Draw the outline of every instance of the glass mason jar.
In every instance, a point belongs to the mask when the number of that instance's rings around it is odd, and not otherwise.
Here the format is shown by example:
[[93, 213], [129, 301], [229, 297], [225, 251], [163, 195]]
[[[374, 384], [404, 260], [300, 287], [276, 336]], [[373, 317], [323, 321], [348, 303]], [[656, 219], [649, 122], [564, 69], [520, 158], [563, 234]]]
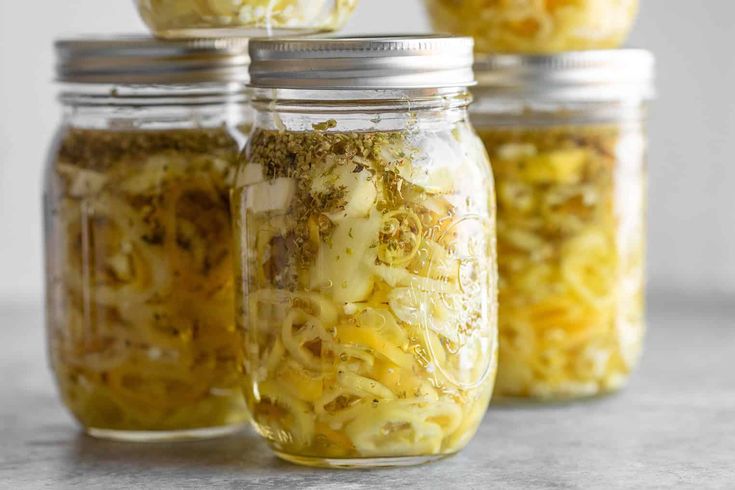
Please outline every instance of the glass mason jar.
[[424, 0], [434, 28], [443, 32], [474, 36], [476, 44], [476, 51], [482, 53], [551, 53], [576, 50], [617, 48], [624, 43], [635, 21], [638, 11], [639, 0]]
[[492, 392], [496, 361], [496, 281], [493, 182], [485, 150], [467, 120], [468, 86], [472, 81], [472, 43], [469, 38], [426, 37], [253, 41], [251, 45], [253, 104], [256, 111], [255, 127], [242, 160], [233, 197], [234, 228], [237, 244], [238, 320], [245, 340], [245, 394], [255, 427], [282, 459], [313, 466], [350, 467], [415, 464], [456, 452], [467, 444], [480, 424]]
[[349, 20], [359, 0], [135, 0], [139, 12], [143, 20], [156, 36], [164, 38], [239, 37], [253, 37], [265, 35], [302, 34], [339, 30]]
[[545, 57], [491, 56], [478, 59], [475, 68], [480, 83], [474, 92], [473, 120], [490, 155], [497, 184], [498, 212], [500, 360], [495, 395], [549, 399], [587, 397], [616, 390], [624, 384], [639, 358], [644, 334], [645, 144], [644, 124], [646, 103], [653, 93], [653, 56], [641, 49], [579, 52]]
[[253, 118], [244, 94], [249, 59], [245, 43], [197, 42], [162, 43], [145, 38], [69, 39], [57, 43], [58, 78], [62, 85], [63, 122], [52, 147], [46, 172], [44, 193], [47, 281], [47, 329], [51, 362], [63, 400], [79, 423], [93, 436], [132, 440], [155, 440], [209, 436], [234, 431], [248, 421], [240, 386], [241, 343], [234, 322], [229, 190], [233, 182], [238, 156]]

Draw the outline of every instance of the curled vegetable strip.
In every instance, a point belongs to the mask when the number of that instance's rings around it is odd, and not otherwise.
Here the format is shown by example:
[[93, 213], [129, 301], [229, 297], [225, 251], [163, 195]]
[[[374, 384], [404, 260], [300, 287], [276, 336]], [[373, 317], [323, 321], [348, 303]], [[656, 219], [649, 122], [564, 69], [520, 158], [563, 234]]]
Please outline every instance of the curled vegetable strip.
[[410, 211], [392, 211], [384, 215], [383, 218], [378, 257], [387, 264], [399, 266], [404, 265], [414, 259], [421, 246], [422, 224], [415, 212]]
[[[236, 188], [236, 236], [244, 250], [237, 283], [247, 287], [237, 296], [248, 305], [240, 323], [247, 348], [244, 365], [247, 378], [246, 395], [257, 428], [280, 454], [312, 458], [400, 457], [445, 454], [459, 450], [477, 429], [492, 390], [495, 362], [493, 242], [489, 239], [493, 218], [491, 178], [481, 146], [464, 122], [449, 132], [428, 133], [415, 140], [410, 133], [275, 132], [262, 130], [255, 133], [242, 172], [255, 165], [269, 169], [264, 182], [294, 179], [296, 191], [285, 208], [268, 210], [247, 200], [256, 183]], [[478, 269], [468, 275], [467, 256], [472, 254]], [[262, 385], [270, 389], [267, 399], [263, 397]], [[309, 423], [301, 420], [304, 410]]]

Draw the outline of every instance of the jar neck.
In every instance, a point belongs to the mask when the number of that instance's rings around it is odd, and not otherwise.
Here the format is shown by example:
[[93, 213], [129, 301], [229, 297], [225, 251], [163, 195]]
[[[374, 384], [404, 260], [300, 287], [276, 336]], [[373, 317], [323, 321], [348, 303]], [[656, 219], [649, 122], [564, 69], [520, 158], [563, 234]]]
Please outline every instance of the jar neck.
[[75, 127], [122, 130], [129, 129], [168, 129], [211, 128], [226, 125], [242, 125], [252, 118], [244, 87], [240, 84], [211, 84], [164, 86], [81, 84], [63, 84], [59, 97], [63, 110], [64, 123]]
[[426, 89], [394, 90], [386, 89], [350, 90], [254, 89], [251, 94], [251, 103], [256, 112], [255, 123], [258, 128], [297, 131], [309, 131], [319, 126], [336, 131], [387, 131], [402, 130], [415, 125], [442, 125], [453, 124], [468, 119], [467, 108], [472, 98], [466, 88], [446, 89]]

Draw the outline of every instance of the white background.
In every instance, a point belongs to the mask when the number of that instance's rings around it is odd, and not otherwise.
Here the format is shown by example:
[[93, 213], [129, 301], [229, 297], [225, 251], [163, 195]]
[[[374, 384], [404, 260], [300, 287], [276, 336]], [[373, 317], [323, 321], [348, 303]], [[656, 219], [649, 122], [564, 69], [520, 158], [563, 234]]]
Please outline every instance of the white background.
[[[659, 289], [732, 295], [735, 301], [735, 47], [735, 30], [732, 26], [735, 4], [732, 0], [642, 0], [644, 8], [630, 44], [654, 50], [659, 60], [659, 99], [654, 106], [651, 119], [650, 270], [652, 288]], [[86, 33], [117, 33], [143, 30], [130, 0], [0, 0], [0, 301], [40, 301], [42, 290], [42, 245], [40, 211], [41, 175], [46, 151], [59, 118], [52, 76], [53, 63], [52, 40], [63, 35]], [[362, 0], [358, 12], [348, 27], [349, 33], [425, 31], [428, 25], [419, 0]]]

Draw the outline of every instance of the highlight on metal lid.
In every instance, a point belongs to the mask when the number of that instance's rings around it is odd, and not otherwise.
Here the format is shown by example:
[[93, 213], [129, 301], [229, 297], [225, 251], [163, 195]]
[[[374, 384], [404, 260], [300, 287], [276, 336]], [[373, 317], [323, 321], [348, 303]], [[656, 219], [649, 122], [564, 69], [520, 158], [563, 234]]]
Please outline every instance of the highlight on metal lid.
[[396, 35], [391, 36], [357, 37], [253, 39], [250, 43], [251, 68], [251, 86], [257, 88], [309, 89], [406, 89], [466, 87], [474, 84], [473, 65], [473, 42], [472, 38], [443, 35]]
[[477, 57], [474, 68], [478, 83], [478, 90], [488, 95], [551, 99], [555, 100], [606, 101], [633, 96], [648, 100], [655, 95], [655, 58], [651, 52], [640, 49], [615, 49], [568, 52], [554, 55], [489, 55]]
[[110, 37], [83, 37], [58, 40], [55, 45], [57, 59], [56, 70], [57, 80], [70, 83], [131, 84], [162, 84], [166, 85], [183, 84], [248, 82], [248, 68], [250, 63], [247, 40], [235, 39], [203, 39], [164, 41], [144, 36], [131, 35]]

